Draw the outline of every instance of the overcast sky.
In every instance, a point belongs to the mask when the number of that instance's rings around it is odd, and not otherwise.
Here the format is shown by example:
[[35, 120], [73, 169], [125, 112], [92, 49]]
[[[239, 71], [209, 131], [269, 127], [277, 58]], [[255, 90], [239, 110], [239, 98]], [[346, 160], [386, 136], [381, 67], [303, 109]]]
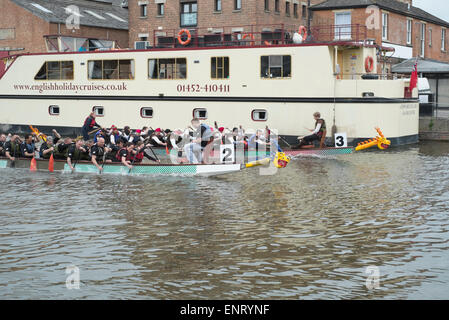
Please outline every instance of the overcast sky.
[[413, 0], [413, 6], [420, 8], [448, 22], [449, 22], [449, 0]]

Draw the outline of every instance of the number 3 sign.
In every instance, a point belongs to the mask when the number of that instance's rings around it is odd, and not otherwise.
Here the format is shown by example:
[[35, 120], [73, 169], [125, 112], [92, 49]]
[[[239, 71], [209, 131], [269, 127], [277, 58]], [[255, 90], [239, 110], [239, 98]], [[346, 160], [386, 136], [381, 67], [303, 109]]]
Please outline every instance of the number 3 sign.
[[230, 144], [231, 145], [221, 145], [220, 148], [220, 162], [223, 163], [234, 163], [235, 161], [235, 154], [234, 145]]
[[347, 146], [347, 134], [345, 133], [336, 133], [335, 136], [335, 147], [340, 148], [348, 147]]

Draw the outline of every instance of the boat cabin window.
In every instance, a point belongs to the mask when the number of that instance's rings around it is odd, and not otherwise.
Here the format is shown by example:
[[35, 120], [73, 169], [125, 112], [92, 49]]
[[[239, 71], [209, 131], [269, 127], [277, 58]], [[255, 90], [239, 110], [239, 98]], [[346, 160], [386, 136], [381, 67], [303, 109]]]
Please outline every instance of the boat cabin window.
[[148, 59], [148, 79], [186, 79], [187, 75], [187, 65], [186, 58], [166, 58], [162, 59]]
[[104, 107], [102, 106], [94, 106], [93, 108], [93, 112], [94, 112], [96, 116], [103, 117], [104, 115]]
[[291, 56], [287, 55], [272, 55], [270, 56], [261, 56], [261, 78], [291, 78]]
[[49, 114], [55, 116], [59, 115], [60, 113], [60, 109], [58, 105], [53, 105], [49, 106]]
[[41, 67], [39, 71], [36, 75], [34, 79], [37, 80], [74, 80], [74, 72], [73, 61], [46, 61]]
[[197, 108], [193, 110], [193, 117], [202, 120], [206, 120], [208, 117], [207, 109], [203, 108]]
[[92, 61], [88, 61], [88, 78], [96, 80], [130, 80], [134, 79], [134, 60], [94, 60]]
[[141, 117], [144, 118], [152, 118], [153, 116], [153, 108], [149, 107], [142, 107], [140, 113], [141, 113]]
[[211, 78], [214, 79], [228, 79], [229, 77], [229, 57], [212, 57], [211, 60]]
[[263, 109], [257, 109], [252, 111], [252, 115], [251, 116], [253, 121], [267, 121], [268, 117], [268, 113], [267, 110]]

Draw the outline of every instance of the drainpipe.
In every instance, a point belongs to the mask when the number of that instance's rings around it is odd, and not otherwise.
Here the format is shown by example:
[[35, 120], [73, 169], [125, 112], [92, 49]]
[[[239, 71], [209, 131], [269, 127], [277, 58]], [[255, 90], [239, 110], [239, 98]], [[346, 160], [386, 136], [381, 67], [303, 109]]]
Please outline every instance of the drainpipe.
[[307, 9], [308, 7], [307, 18], [307, 27], [308, 39], [311, 35], [310, 29], [311, 23], [311, 17], [310, 12], [311, 14], [310, 5], [311, 7], [311, 2], [312, 1], [308, 0]]

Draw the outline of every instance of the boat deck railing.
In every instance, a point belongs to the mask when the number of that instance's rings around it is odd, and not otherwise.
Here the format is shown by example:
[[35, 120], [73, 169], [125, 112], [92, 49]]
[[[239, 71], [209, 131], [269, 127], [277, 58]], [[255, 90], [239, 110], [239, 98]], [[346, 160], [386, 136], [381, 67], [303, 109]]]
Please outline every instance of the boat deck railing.
[[[224, 26], [203, 28], [185, 28], [190, 32], [191, 38], [187, 44], [182, 44], [177, 40], [180, 36], [182, 41], [187, 41], [187, 34], [180, 34], [181, 29], [152, 30], [153, 45], [146, 48], [175, 48], [216, 47], [243, 46], [261, 46], [284, 45], [295, 44], [293, 40], [293, 35], [298, 32], [298, 26], [279, 24], [273, 24], [269, 25]], [[322, 43], [345, 42], [363, 43], [367, 38], [367, 27], [363, 25], [355, 24], [349, 25], [319, 25], [311, 27], [306, 38], [302, 39], [300, 43]]]

